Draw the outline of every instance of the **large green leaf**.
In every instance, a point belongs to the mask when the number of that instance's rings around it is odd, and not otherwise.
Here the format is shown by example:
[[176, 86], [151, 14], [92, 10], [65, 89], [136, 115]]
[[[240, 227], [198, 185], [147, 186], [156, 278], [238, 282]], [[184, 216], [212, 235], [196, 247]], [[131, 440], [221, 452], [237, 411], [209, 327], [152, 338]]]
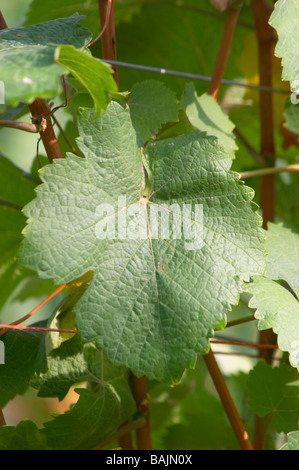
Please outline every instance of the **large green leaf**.
[[250, 372], [248, 380], [248, 402], [253, 412], [262, 417], [272, 414], [272, 425], [276, 432], [288, 432], [293, 429], [297, 429], [299, 416], [299, 390], [298, 385], [293, 384], [298, 378], [297, 372], [283, 364], [273, 368], [261, 359]]
[[260, 330], [272, 328], [274, 332], [278, 335], [278, 345], [281, 350], [289, 352], [289, 358], [291, 365], [299, 370], [299, 302], [289, 291], [274, 281], [263, 277], [255, 276], [252, 283], [244, 286], [244, 291], [253, 294], [248, 306], [256, 309], [255, 316], [259, 321], [258, 326]]
[[[254, 193], [239, 180], [238, 174], [229, 171], [231, 159], [217, 144], [217, 139], [197, 131], [172, 139], [166, 139], [148, 147], [144, 160], [149, 175], [145, 185], [140, 150], [136, 143], [136, 134], [130, 118], [130, 110], [112, 102], [101, 119], [94, 119], [94, 112], [81, 110], [79, 117], [80, 136], [78, 144], [86, 159], [70, 156], [44, 168], [41, 172], [43, 183], [37, 190], [37, 198], [24, 209], [29, 221], [20, 255], [23, 264], [36, 270], [42, 278], [52, 278], [59, 284], [80, 276], [91, 269], [94, 273], [91, 284], [75, 308], [78, 331], [85, 342], [95, 341], [112, 363], [125, 365], [137, 375], [144, 375], [170, 383], [179, 381], [185, 368], [195, 363], [197, 353], [204, 353], [208, 350], [212, 327], [224, 319], [231, 304], [237, 303], [242, 280], [249, 280], [250, 275], [264, 272], [263, 236], [260, 226], [260, 220], [251, 201]], [[161, 210], [160, 216], [171, 214], [173, 220], [167, 233], [167, 221], [162, 224], [166, 232], [155, 234], [154, 216], [159, 216], [157, 209]], [[118, 234], [113, 230], [117, 219]], [[110, 214], [105, 218], [102, 209]]]
[[56, 48], [55, 44], [70, 44], [78, 48], [80, 48], [87, 44], [91, 37], [90, 33], [78, 24], [80, 18], [77, 14], [67, 18], [63, 18], [35, 25], [19, 28], [7, 29], [0, 31], [1, 79], [5, 88], [5, 103], [11, 105], [15, 106], [19, 101], [30, 102], [37, 96], [47, 98], [56, 96], [61, 87], [60, 76], [67, 71], [62, 65], [55, 63], [55, 52]]

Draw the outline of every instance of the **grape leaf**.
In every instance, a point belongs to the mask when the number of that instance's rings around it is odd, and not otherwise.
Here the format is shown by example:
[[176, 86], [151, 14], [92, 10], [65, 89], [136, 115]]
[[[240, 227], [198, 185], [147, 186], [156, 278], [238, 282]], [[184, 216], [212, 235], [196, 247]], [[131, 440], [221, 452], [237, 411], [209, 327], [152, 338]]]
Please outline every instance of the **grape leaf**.
[[299, 300], [299, 274], [298, 270], [299, 260], [298, 256], [299, 248], [299, 234], [298, 227], [289, 225], [281, 224], [268, 223], [268, 229], [266, 233], [266, 247], [268, 252], [267, 259], [267, 269], [266, 276], [274, 280], [285, 280], [289, 285]]
[[99, 117], [103, 109], [107, 109], [108, 93], [117, 91], [117, 86], [111, 75], [113, 71], [111, 67], [85, 52], [77, 50], [72, 46], [67, 45], [63, 45], [56, 48], [55, 55], [56, 62], [67, 68], [81, 83], [88, 90], [94, 101], [96, 108], [97, 114]]
[[30, 380], [30, 385], [39, 390], [38, 396], [43, 397], [58, 397], [60, 401], [66, 396], [71, 386], [78, 383], [87, 381], [91, 382], [98, 383], [101, 375], [102, 363], [101, 357], [102, 353], [91, 344], [82, 345], [77, 336], [65, 342], [58, 348], [52, 351], [47, 358], [47, 372], [37, 375]]
[[255, 316], [259, 321], [257, 327], [261, 330], [272, 328], [274, 332], [278, 335], [278, 345], [281, 350], [289, 352], [289, 360], [292, 366], [299, 370], [299, 303], [293, 295], [286, 289], [273, 280], [264, 277], [254, 276], [253, 282], [244, 286], [244, 291], [254, 295], [250, 300], [249, 307], [256, 309]]
[[[104, 441], [116, 432], [117, 427], [121, 425], [137, 411], [128, 381], [128, 371], [114, 366], [109, 363], [103, 354], [91, 345], [85, 348], [86, 369], [84, 375], [95, 382], [95, 389], [74, 389], [80, 396], [78, 402], [65, 414], [56, 416], [54, 420], [44, 423], [44, 428], [41, 432], [46, 436], [51, 448], [65, 450], [72, 449], [76, 450], [85, 449], [90, 449]], [[78, 372], [78, 364], [74, 363], [75, 368], [74, 375], [74, 380]], [[69, 377], [72, 372], [68, 367]], [[58, 381], [63, 378], [57, 376]], [[79, 367], [82, 368], [82, 363]]]
[[9, 330], [1, 338], [5, 347], [5, 364], [0, 366], [0, 406], [4, 406], [9, 400], [13, 399], [16, 395], [24, 392], [28, 386], [30, 380], [36, 372], [45, 371], [45, 358], [42, 351], [42, 346], [43, 334], [30, 332], [16, 331]]
[[133, 125], [144, 143], [151, 137], [158, 132], [162, 124], [175, 121], [178, 119], [178, 113], [179, 109], [175, 95], [172, 91], [165, 87], [163, 83], [152, 80], [148, 80], [135, 84], [132, 88], [129, 101], [130, 113]]
[[[20, 257], [23, 264], [36, 270], [42, 278], [53, 278], [58, 284], [69, 281], [90, 270], [95, 271], [90, 285], [75, 307], [77, 330], [85, 342], [94, 342], [104, 351], [111, 363], [128, 366], [136, 375], [145, 375], [169, 383], [178, 382], [185, 368], [193, 365], [197, 354], [207, 352], [213, 325], [217, 324], [224, 318], [231, 305], [238, 301], [242, 280], [249, 280], [250, 275], [264, 272], [263, 234], [260, 227], [261, 221], [251, 201], [254, 193], [239, 180], [238, 174], [229, 171], [231, 160], [217, 144], [217, 139], [196, 131], [149, 146], [143, 160], [149, 173], [145, 190], [141, 154], [136, 142], [137, 137], [131, 121], [129, 109], [112, 102], [101, 119], [94, 119], [94, 111], [82, 110], [79, 114], [79, 133], [78, 145], [86, 158], [82, 159], [72, 155], [47, 166], [40, 172], [43, 183], [37, 190], [37, 198], [24, 209], [28, 221]], [[165, 211], [163, 204], [171, 204], [172, 218], [179, 224], [170, 226], [169, 239], [155, 236], [153, 230], [155, 207]], [[203, 209], [204, 221], [195, 216], [195, 203]], [[98, 210], [103, 205], [114, 212], [106, 218]], [[175, 238], [181, 226], [189, 228], [180, 238]], [[185, 204], [194, 214], [183, 212]], [[107, 234], [100, 231], [107, 221]], [[151, 195], [144, 198], [149, 183]], [[113, 232], [117, 217], [118, 235]]]
[[0, 450], [50, 450], [45, 437], [40, 432], [36, 425], [31, 421], [25, 420], [20, 422], [17, 426], [6, 426], [0, 427]]
[[299, 134], [298, 118], [299, 114], [299, 106], [297, 106], [298, 102], [292, 104], [291, 99], [287, 99], [285, 105], [284, 115], [285, 121], [283, 124], [284, 127], [290, 131], [296, 134]]
[[91, 37], [90, 33], [78, 24], [80, 18], [77, 14], [67, 18], [63, 18], [43, 23], [25, 27], [7, 29], [0, 31], [1, 80], [3, 81], [5, 89], [5, 103], [15, 107], [19, 101], [30, 102], [37, 96], [45, 98], [56, 96], [61, 87], [59, 77], [67, 71], [62, 65], [55, 63], [55, 52], [56, 48], [55, 44], [70, 44], [78, 48], [82, 47], [87, 44]]
[[0, 154], [0, 261], [1, 265], [0, 278], [0, 306], [2, 306], [18, 284], [26, 277], [32, 275], [32, 272], [18, 264], [16, 257], [22, 237], [21, 232], [25, 224], [25, 218], [21, 211], [22, 207], [34, 197], [34, 191], [35, 183], [17, 167], [5, 157]]
[[278, 39], [275, 51], [275, 55], [280, 58], [282, 58], [282, 64], [283, 68], [282, 75], [283, 80], [289, 81], [293, 90], [299, 90], [299, 78], [298, 53], [297, 46], [299, 38], [299, 34], [297, 26], [299, 18], [299, 5], [297, 0], [278, 0], [275, 4], [274, 10], [269, 21], [272, 27], [276, 29], [278, 35]]
[[298, 378], [298, 374], [283, 363], [278, 367], [273, 368], [261, 359], [250, 372], [248, 380], [248, 402], [253, 412], [258, 414], [261, 418], [272, 413], [272, 426], [278, 432], [286, 432], [298, 427], [299, 411], [299, 389], [298, 385], [293, 384]]
[[226, 152], [233, 158], [236, 150], [238, 149], [235, 142], [235, 138], [233, 132], [235, 126], [234, 125], [223, 111], [218, 103], [216, 103], [212, 97], [206, 93], [199, 97], [196, 93], [193, 83], [186, 83], [183, 95], [181, 99], [181, 104], [185, 110], [187, 116], [192, 125], [201, 131], [205, 131], [209, 135], [216, 136]]
[[295, 450], [299, 450], [299, 431], [294, 431], [287, 434], [287, 443], [283, 445], [280, 449], [281, 450], [290, 450], [294, 451]]

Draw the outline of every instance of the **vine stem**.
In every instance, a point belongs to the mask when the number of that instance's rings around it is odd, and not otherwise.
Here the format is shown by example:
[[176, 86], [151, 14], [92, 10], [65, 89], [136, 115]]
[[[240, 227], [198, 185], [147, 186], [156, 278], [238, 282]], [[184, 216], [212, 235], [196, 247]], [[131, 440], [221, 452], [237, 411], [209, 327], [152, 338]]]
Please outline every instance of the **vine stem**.
[[147, 390], [147, 383], [146, 376], [140, 377], [132, 376], [133, 386], [133, 393], [137, 408], [140, 414], [145, 417], [144, 425], [136, 430], [137, 446], [137, 450], [151, 450], [151, 436], [150, 432], [149, 409], [149, 398]]
[[[254, 19], [258, 47], [259, 77], [260, 85], [267, 86], [272, 86], [272, 68], [273, 46], [273, 31], [268, 21], [271, 13], [270, 4], [265, 0], [251, 0], [251, 7]], [[273, 104], [272, 95], [260, 90], [259, 108], [261, 131], [260, 153], [268, 167], [275, 167], [275, 150], [273, 126]], [[263, 228], [267, 229], [268, 222], [274, 222], [275, 202], [275, 175], [272, 173], [263, 175], [261, 179], [261, 189], [260, 204], [263, 214]], [[264, 448], [264, 440], [262, 434], [262, 422], [260, 417], [256, 416], [255, 422], [254, 439], [255, 447], [258, 451]], [[260, 332], [259, 342], [268, 344], [273, 342], [274, 335], [272, 329], [268, 329]], [[263, 348], [259, 352], [260, 357], [270, 364], [272, 359], [272, 352]]]
[[1, 30], [9, 28], [8, 27], [8, 26], [5, 20], [1, 11], [0, 9], [0, 28]]
[[223, 34], [215, 66], [214, 67], [212, 78], [209, 87], [208, 93], [217, 101], [217, 99], [224, 71], [227, 61], [232, 40], [237, 22], [239, 14], [240, 8], [232, 9], [234, 8], [228, 8], [227, 17]]
[[243, 346], [259, 348], [274, 349], [278, 349], [278, 346], [274, 344], [268, 344], [260, 343], [262, 344], [239, 341], [219, 340], [210, 340], [210, 343], [219, 344], [224, 344], [238, 346]]
[[43, 120], [47, 122], [43, 125], [40, 131], [40, 136], [44, 145], [45, 150], [50, 163], [52, 163], [55, 158], [62, 158], [62, 156], [50, 117], [47, 120], [46, 117], [50, 115], [51, 111], [50, 108], [44, 100], [40, 98], [36, 98], [33, 102], [28, 104], [32, 117], [33, 125], [42, 122]]
[[[101, 31], [100, 35], [101, 39], [102, 49], [102, 53], [103, 59], [117, 61], [116, 42], [115, 28], [114, 17], [114, 9], [113, 0], [98, 0], [99, 11], [100, 15]], [[112, 66], [114, 73], [113, 77], [118, 87], [119, 85], [118, 71], [116, 66]]]
[[1, 407], [0, 408], [0, 427], [3, 426], [7, 425], [6, 424], [5, 418]]
[[[203, 356], [205, 362], [218, 394], [231, 425], [237, 439], [242, 450], [254, 450], [247, 433], [230, 394], [223, 376], [219, 368], [213, 352], [210, 346], [209, 352]], [[230, 48], [233, 35], [239, 14], [239, 9], [234, 9], [228, 8], [227, 18], [220, 46], [208, 93], [217, 101], [218, 94], [223, 76]]]
[[253, 448], [247, 433], [230, 394], [227, 388], [225, 381], [221, 372], [218, 366], [217, 362], [211, 349], [207, 354], [203, 356], [206, 364], [222, 403], [231, 424], [233, 430], [237, 439], [242, 450], [253, 450]]
[[[101, 31], [100, 33], [96, 38], [89, 42], [86, 46], [86, 48], [88, 48], [93, 44], [100, 38], [101, 38], [109, 24], [110, 14], [111, 14], [112, 0], [108, 0], [107, 8], [105, 14], [102, 16], [105, 18], [102, 28], [101, 26]], [[102, 25], [102, 20], [101, 23]]]
[[[8, 326], [6, 326], [7, 329], [12, 328], [10, 327], [18, 325], [29, 318], [33, 315], [44, 305], [51, 299], [65, 288], [67, 284], [63, 284], [54, 291], [45, 299], [38, 305], [32, 310], [27, 314], [21, 318], [13, 322]], [[6, 330], [4, 330], [0, 332], [0, 336], [4, 334]]]
[[17, 121], [14, 121], [0, 120], [0, 127], [13, 128], [25, 131], [26, 132], [33, 133], [37, 133], [39, 132], [38, 128], [35, 124]]
[[18, 330], [33, 331], [52, 332], [65, 333], [76, 334], [78, 330], [68, 329], [62, 329], [43, 327], [37, 327], [21, 325], [4, 324], [0, 324], [0, 329], [4, 329], [6, 330], [0, 333], [3, 334], [8, 330]]
[[299, 164], [292, 164], [294, 165], [289, 165], [281, 167], [276, 167], [272, 166], [270, 167], [247, 171], [240, 173], [240, 177], [241, 179], [245, 179], [255, 177], [268, 175], [272, 175], [284, 172], [295, 172], [299, 171]]

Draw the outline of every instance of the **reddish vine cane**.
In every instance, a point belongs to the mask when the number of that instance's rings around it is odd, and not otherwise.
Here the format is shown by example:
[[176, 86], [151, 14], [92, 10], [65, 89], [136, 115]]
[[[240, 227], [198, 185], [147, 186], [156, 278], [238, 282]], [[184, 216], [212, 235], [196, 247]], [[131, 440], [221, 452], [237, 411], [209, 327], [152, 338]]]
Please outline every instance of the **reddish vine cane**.
[[[268, 2], [264, 0], [251, 0], [251, 7], [255, 23], [255, 27], [258, 46], [259, 73], [260, 85], [272, 86], [272, 81], [273, 40], [273, 31], [268, 22], [272, 10]], [[261, 136], [260, 153], [266, 163], [265, 166], [271, 167], [275, 167], [275, 150], [273, 124], [273, 104], [272, 95], [260, 91], [260, 98], [259, 102], [260, 118]], [[262, 176], [260, 189], [261, 193], [261, 199], [260, 204], [263, 214], [263, 228], [267, 229], [268, 222], [274, 221], [275, 199], [275, 176], [273, 172], [272, 174]], [[254, 441], [256, 450], [263, 449], [265, 441], [265, 436], [262, 436], [262, 422], [260, 417], [256, 416], [255, 423]], [[274, 335], [272, 329], [268, 329], [260, 332], [260, 343], [271, 344], [274, 340]], [[272, 361], [272, 351], [264, 348], [259, 351], [260, 357], [266, 360], [269, 365]]]
[[[211, 348], [208, 353], [203, 356], [207, 367], [211, 376], [231, 425], [237, 439], [242, 450], [253, 450], [248, 434], [245, 429], [228, 389]], [[221, 42], [209, 89], [209, 93], [216, 102], [219, 90], [230, 48], [234, 32], [237, 22], [239, 14], [239, 9], [228, 8], [227, 17]]]

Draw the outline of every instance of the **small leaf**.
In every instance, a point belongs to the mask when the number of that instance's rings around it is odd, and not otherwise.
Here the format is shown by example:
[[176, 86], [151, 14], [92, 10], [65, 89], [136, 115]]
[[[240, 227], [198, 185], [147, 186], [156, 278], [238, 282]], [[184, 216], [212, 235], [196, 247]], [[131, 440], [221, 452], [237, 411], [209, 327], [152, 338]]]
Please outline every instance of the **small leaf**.
[[87, 52], [77, 50], [72, 46], [65, 45], [57, 47], [55, 54], [55, 58], [57, 63], [62, 65], [68, 69], [81, 83], [88, 91], [92, 97], [94, 101], [96, 109], [96, 115], [100, 117], [102, 110], [106, 110], [109, 94], [117, 91], [117, 87], [115, 82], [112, 77], [112, 68], [108, 65], [93, 57]]
[[281, 450], [289, 450], [293, 451], [295, 450], [299, 450], [299, 431], [294, 431], [287, 434], [287, 443], [283, 445], [280, 449]]
[[193, 83], [187, 83], [181, 100], [181, 104], [185, 110], [187, 116], [192, 125], [198, 130], [207, 132], [207, 135], [214, 136], [218, 138], [219, 143], [233, 159], [235, 152], [238, 148], [235, 143], [235, 138], [233, 132], [235, 126], [234, 125], [223, 111], [220, 106], [211, 96], [206, 93], [199, 97], [197, 95]]
[[298, 53], [297, 46], [299, 39], [299, 33], [297, 25], [299, 18], [299, 5], [297, 0], [279, 0], [275, 3], [275, 7], [270, 19], [271, 26], [276, 29], [278, 36], [278, 41], [275, 50], [276, 57], [282, 58], [282, 67], [283, 65], [282, 79], [290, 82], [291, 87], [294, 91], [299, 89], [299, 69], [297, 65], [297, 57]]
[[30, 385], [39, 390], [38, 396], [43, 397], [58, 397], [60, 401], [65, 397], [72, 385], [84, 382], [100, 383], [100, 379], [104, 367], [108, 364], [107, 360], [103, 357], [103, 353], [92, 344], [90, 343], [83, 345], [77, 335], [68, 341], [62, 343], [60, 347], [52, 351], [47, 358], [47, 372], [36, 375], [30, 381]]
[[50, 450], [46, 438], [42, 435], [37, 427], [33, 422], [28, 420], [25, 420], [20, 422], [17, 426], [6, 426], [0, 427], [0, 450]]
[[286, 281], [299, 299], [299, 273], [298, 266], [299, 260], [296, 255], [299, 251], [299, 229], [294, 225], [268, 223], [268, 229], [266, 232], [266, 247], [268, 252], [267, 259], [267, 269], [266, 276], [274, 280], [282, 280]]
[[5, 364], [0, 366], [0, 406], [3, 406], [18, 394], [22, 394], [27, 388], [30, 380], [35, 373], [44, 370], [45, 363], [45, 359], [42, 346], [43, 336], [40, 332], [36, 333], [10, 330], [5, 333], [0, 340], [4, 342], [5, 350]]
[[[55, 449], [70, 450], [91, 449], [105, 440], [116, 432], [117, 427], [124, 423], [128, 419], [136, 412], [136, 406], [130, 388], [128, 381], [128, 372], [123, 368], [117, 368], [110, 364], [101, 352], [96, 348], [87, 345], [85, 348], [85, 355], [89, 347], [89, 353], [85, 357], [87, 360], [85, 374], [85, 379], [87, 377], [95, 382], [93, 390], [89, 389], [74, 389], [80, 396], [78, 402], [73, 406], [71, 410], [62, 415], [58, 415], [52, 421], [44, 423], [44, 428], [42, 432], [47, 438], [50, 446]], [[74, 360], [75, 370], [75, 377], [78, 370], [78, 366]], [[58, 381], [62, 379], [62, 376], [57, 377]], [[69, 368], [69, 375], [73, 372]], [[91, 366], [91, 370], [87, 369]]]
[[32, 272], [19, 265], [16, 258], [22, 238], [21, 232], [26, 222], [24, 216], [21, 212], [22, 206], [34, 198], [34, 189], [36, 185], [32, 179], [19, 168], [6, 158], [0, 155], [0, 262], [1, 266], [0, 275], [0, 307], [2, 306], [17, 286], [23, 279], [32, 275]]
[[250, 372], [248, 380], [248, 402], [253, 412], [258, 414], [261, 417], [271, 414], [273, 418], [272, 425], [276, 432], [287, 432], [291, 429], [297, 428], [299, 416], [299, 389], [298, 385], [292, 385], [298, 378], [298, 374], [292, 369], [283, 364], [278, 367], [273, 368], [261, 359]]
[[272, 328], [274, 332], [278, 335], [278, 345], [281, 350], [289, 352], [289, 358], [291, 365], [299, 370], [299, 301], [286, 289], [270, 279], [253, 275], [253, 282], [244, 286], [244, 291], [254, 295], [250, 300], [249, 307], [257, 309], [254, 316], [259, 320], [258, 327], [261, 330]]
[[162, 124], [176, 121], [178, 118], [178, 112], [179, 110], [175, 94], [160, 82], [152, 80], [148, 80], [135, 84], [132, 88], [129, 103], [131, 119], [134, 127], [143, 142], [147, 142], [148, 139], [158, 133]]

